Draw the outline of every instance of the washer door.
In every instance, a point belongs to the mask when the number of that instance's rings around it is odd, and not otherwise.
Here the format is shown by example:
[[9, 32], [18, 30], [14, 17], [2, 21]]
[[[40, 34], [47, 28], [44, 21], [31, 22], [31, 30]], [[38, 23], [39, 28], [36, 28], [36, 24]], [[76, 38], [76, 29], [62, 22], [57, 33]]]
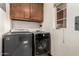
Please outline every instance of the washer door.
[[32, 35], [27, 36], [29, 35], [25, 35], [21, 34], [23, 35], [19, 35], [19, 40], [21, 44], [20, 44], [13, 54], [13, 55], [18, 56], [32, 56]]

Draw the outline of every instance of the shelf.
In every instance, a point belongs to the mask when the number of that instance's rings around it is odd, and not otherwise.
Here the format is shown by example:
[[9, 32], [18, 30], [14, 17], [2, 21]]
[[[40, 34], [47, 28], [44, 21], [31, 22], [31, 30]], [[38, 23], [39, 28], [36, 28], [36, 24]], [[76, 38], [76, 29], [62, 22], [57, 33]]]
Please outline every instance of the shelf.
[[56, 27], [57, 29], [62, 28], [66, 28], [66, 8], [67, 10], [66, 4], [63, 3], [62, 5], [62, 3], [56, 7], [56, 24], [57, 22]]
[[63, 18], [61, 19], [57, 19], [57, 21], [61, 21], [67, 18]]
[[67, 8], [65, 7], [57, 11], [57, 13]]

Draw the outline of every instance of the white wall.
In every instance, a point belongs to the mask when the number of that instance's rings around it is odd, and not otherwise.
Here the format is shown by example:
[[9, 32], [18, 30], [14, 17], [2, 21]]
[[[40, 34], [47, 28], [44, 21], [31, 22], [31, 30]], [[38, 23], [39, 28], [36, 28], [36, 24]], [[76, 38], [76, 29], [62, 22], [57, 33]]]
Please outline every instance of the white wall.
[[79, 4], [77, 3], [70, 3], [72, 4], [67, 4], [67, 27], [64, 31], [65, 45], [66, 49], [64, 49], [65, 51], [65, 55], [78, 55], [79, 57], [79, 31], [75, 31], [75, 16], [79, 16]]
[[54, 38], [53, 33], [53, 28], [55, 27], [54, 23], [55, 25], [55, 21], [54, 17], [55, 19], [54, 15], [55, 15], [53, 8], [54, 10], [54, 7], [52, 3], [45, 3], [44, 6], [44, 21], [42, 25], [42, 30], [45, 31], [50, 32], [51, 36], [51, 54], [53, 54], [53, 49], [54, 49], [53, 45], [52, 41], [53, 43], [53, 36]]
[[21, 21], [14, 21], [14, 19], [11, 23], [12, 25], [12, 29], [39, 29], [40, 27], [40, 23], [33, 22]]
[[44, 6], [44, 21], [42, 25], [42, 30], [50, 32], [49, 30], [50, 30], [55, 27], [54, 23], [55, 25], [54, 19], [55, 17], [54, 16], [55, 14], [53, 8], [54, 10], [54, 7], [52, 3], [45, 3]]
[[74, 31], [75, 31], [75, 22], [74, 24], [75, 20], [75, 16], [79, 16], [79, 11], [78, 13], [79, 7], [78, 8], [79, 4], [77, 3], [69, 3], [71, 4], [67, 4], [67, 11], [68, 9], [67, 14], [67, 29]]
[[10, 31], [11, 27], [11, 23], [10, 16], [10, 10], [9, 12], [10, 8], [9, 10], [9, 5], [10, 4], [6, 3], [6, 12], [5, 23], [5, 30], [6, 32]]

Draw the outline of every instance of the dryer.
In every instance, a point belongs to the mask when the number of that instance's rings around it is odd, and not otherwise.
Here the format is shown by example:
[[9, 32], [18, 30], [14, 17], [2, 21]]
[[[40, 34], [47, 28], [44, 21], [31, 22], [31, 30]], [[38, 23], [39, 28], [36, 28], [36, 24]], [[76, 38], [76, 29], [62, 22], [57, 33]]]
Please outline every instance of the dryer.
[[50, 43], [51, 45], [50, 40], [50, 33], [46, 32], [36, 32], [32, 33], [34, 34], [34, 55], [41, 56], [47, 55], [46, 56], [50, 55]]

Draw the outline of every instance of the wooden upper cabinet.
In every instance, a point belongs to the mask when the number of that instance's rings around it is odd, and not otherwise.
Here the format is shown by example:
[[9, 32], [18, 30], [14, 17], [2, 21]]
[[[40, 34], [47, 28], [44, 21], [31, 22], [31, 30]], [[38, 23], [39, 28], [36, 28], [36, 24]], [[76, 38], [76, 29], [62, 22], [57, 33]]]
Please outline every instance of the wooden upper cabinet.
[[25, 20], [29, 21], [42, 22], [43, 20], [43, 4], [41, 3], [11, 3], [10, 6], [10, 11], [11, 19], [18, 20]]
[[23, 19], [24, 17], [23, 11], [21, 9], [21, 4], [17, 3], [19, 4], [15, 3], [11, 3], [13, 4], [10, 4], [10, 14], [12, 19]]
[[31, 6], [31, 19], [34, 21], [42, 22], [43, 20], [43, 4], [41, 3], [32, 3]]
[[23, 11], [24, 15], [24, 19], [29, 19], [30, 17], [30, 4], [28, 3], [23, 3], [21, 4], [22, 8], [21, 10]]

